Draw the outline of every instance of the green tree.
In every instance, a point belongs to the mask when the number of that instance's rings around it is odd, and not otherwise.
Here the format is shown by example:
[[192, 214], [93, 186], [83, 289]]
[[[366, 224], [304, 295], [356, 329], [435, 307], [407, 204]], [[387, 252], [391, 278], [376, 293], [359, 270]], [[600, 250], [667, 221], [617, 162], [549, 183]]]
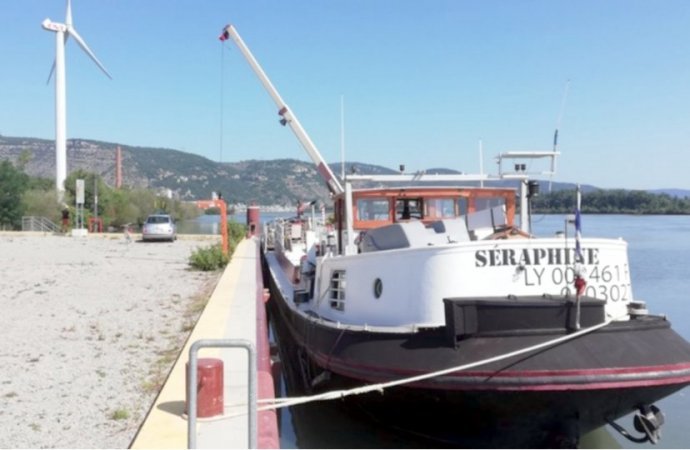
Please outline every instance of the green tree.
[[[101, 210], [107, 206], [108, 194], [110, 190], [103, 181], [100, 175], [86, 171], [82, 169], [78, 169], [70, 174], [65, 181], [65, 189], [72, 201], [67, 204], [74, 205], [76, 197], [76, 179], [84, 179], [84, 209], [90, 212], [90, 216], [95, 214], [95, 195], [98, 194], [98, 215], [101, 216]], [[67, 196], [65, 200], [67, 202]]]
[[109, 194], [109, 200], [103, 211], [104, 221], [107, 226], [112, 226], [118, 228], [128, 224], [138, 224], [143, 213], [142, 213], [138, 206], [130, 200], [138, 197], [129, 190], [125, 189], [120, 190], [112, 190]]
[[21, 200], [22, 195], [28, 186], [29, 178], [26, 174], [16, 168], [8, 161], [5, 160], [0, 163], [0, 228], [5, 229], [18, 229], [21, 225], [21, 218], [24, 212], [24, 205]]
[[184, 202], [175, 200], [172, 212], [173, 216], [176, 220], [183, 220], [192, 219], [202, 214], [202, 211], [197, 207], [195, 203], [191, 202]]
[[61, 205], [57, 202], [55, 189], [38, 189], [29, 187], [22, 196], [22, 202], [24, 205], [24, 215], [46, 217], [57, 224], [61, 218]]
[[21, 152], [17, 162], [17, 168], [24, 172], [28, 163], [33, 159], [33, 155], [31, 151], [26, 149], [25, 149], [21, 151]]
[[140, 224], [144, 222], [148, 214], [154, 213], [158, 210], [156, 204], [157, 198], [154, 192], [146, 189], [142, 189], [132, 189], [128, 191], [130, 201], [137, 209], [137, 215], [133, 221]]
[[28, 189], [35, 189], [39, 190], [48, 191], [52, 190], [54, 196], [56, 196], [55, 189], [55, 184], [54, 180], [45, 178], [35, 177], [30, 177], [29, 182]]

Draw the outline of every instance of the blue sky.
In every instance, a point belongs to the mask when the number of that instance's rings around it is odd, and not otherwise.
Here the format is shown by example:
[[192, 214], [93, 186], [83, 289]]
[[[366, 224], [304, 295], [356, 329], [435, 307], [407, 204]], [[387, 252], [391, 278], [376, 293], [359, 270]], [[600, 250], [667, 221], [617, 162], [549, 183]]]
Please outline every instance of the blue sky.
[[[478, 140], [483, 140], [485, 169], [494, 171], [493, 155], [508, 150], [550, 150], [567, 79], [571, 81], [560, 127], [558, 174], [555, 180], [591, 184], [606, 188], [690, 188], [690, 1], [590, 1], [334, 0], [330, 1], [134, 0], [72, 0], [74, 25], [114, 78], [109, 81], [71, 39], [67, 49], [67, 137], [178, 149], [225, 161], [283, 158], [308, 159], [289, 129], [279, 126], [276, 108], [234, 46], [216, 40], [224, 25], [232, 22], [329, 163], [340, 160], [340, 102], [344, 96], [346, 159], [393, 167], [403, 162], [410, 171], [443, 166], [469, 172], [479, 171]], [[55, 36], [40, 27], [44, 18], [64, 22], [65, 0], [0, 0], [0, 134], [54, 139], [54, 87], [45, 83], [55, 52]]]

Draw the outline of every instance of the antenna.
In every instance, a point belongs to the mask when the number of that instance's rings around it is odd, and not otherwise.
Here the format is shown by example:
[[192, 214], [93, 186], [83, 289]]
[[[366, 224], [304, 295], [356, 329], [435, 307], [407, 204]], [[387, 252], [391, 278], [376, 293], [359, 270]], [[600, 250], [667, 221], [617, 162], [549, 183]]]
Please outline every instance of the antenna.
[[[553, 152], [557, 152], [558, 140], [558, 134], [562, 119], [564, 111], [570, 83], [570, 79], [568, 79], [565, 84], [563, 93], [562, 98], [561, 105], [558, 117], [554, 134], [553, 143]], [[555, 157], [551, 162], [551, 170], [552, 174], [549, 178], [549, 192], [551, 192], [552, 186], [552, 181], [553, 173], [555, 173]]]
[[341, 180], [345, 180], [345, 145], [344, 122], [344, 96], [345, 95], [341, 94], [341, 133], [340, 137], [341, 155]]
[[480, 174], [482, 177], [480, 180], [480, 187], [484, 187], [483, 177], [484, 173], [483, 168], [483, 143], [482, 139], [479, 139], [479, 168]]
[[562, 98], [561, 105], [556, 125], [555, 133], [554, 134], [553, 149], [554, 153], [557, 149], [558, 141], [558, 132], [561, 124], [566, 102], [570, 84], [570, 80], [568, 79], [565, 84], [563, 93]]

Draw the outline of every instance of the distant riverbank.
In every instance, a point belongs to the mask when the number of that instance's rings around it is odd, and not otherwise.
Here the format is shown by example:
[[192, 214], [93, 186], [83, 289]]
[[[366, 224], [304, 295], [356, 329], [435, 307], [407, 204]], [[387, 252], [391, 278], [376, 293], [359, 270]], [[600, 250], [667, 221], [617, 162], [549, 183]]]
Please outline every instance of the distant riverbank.
[[[189, 234], [203, 234], [218, 235], [220, 232], [220, 215], [216, 214], [202, 215], [196, 218], [177, 222], [178, 233]], [[262, 223], [281, 217], [290, 217], [295, 215], [295, 210], [266, 211], [260, 209], [260, 219]], [[247, 219], [246, 215], [246, 211], [238, 212], [236, 210], [235, 214], [228, 214], [228, 220], [233, 220], [238, 223], [245, 224]]]

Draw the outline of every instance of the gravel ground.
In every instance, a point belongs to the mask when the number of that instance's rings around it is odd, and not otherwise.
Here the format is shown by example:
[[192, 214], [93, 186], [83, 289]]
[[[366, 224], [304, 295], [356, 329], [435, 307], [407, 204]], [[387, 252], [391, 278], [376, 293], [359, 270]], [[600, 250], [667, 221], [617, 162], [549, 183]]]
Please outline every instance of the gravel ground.
[[173, 243], [145, 243], [126, 240], [122, 235], [75, 237], [47, 235], [4, 234], [0, 234], [0, 380], [0, 448], [127, 448], [131, 442], [220, 275], [188, 270], [188, 257], [195, 248], [209, 245], [213, 242], [203, 237], [184, 237]]

